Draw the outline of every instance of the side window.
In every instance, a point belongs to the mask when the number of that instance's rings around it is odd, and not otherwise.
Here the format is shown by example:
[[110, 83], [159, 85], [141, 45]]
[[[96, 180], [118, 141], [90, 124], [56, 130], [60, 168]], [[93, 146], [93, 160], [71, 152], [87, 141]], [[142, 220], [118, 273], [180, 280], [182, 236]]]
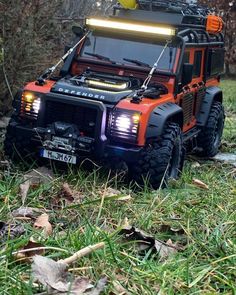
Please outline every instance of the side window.
[[194, 61], [194, 65], [193, 74], [194, 78], [199, 77], [201, 74], [202, 57], [202, 51], [197, 51], [195, 52]]
[[183, 63], [189, 63], [190, 57], [190, 52], [184, 52], [183, 61]]
[[225, 52], [224, 49], [220, 48], [221, 49], [211, 49], [209, 50], [208, 59], [207, 75], [209, 76], [213, 76], [221, 73], [224, 72], [224, 56]]

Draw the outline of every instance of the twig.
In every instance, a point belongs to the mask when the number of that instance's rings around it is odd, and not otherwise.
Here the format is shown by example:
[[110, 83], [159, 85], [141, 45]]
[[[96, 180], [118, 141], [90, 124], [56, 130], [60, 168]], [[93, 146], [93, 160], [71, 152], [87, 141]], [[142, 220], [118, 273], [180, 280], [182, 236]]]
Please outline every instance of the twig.
[[59, 261], [59, 262], [64, 263], [69, 265], [70, 264], [76, 261], [76, 260], [81, 258], [99, 249], [101, 249], [105, 247], [105, 243], [103, 242], [97, 244], [88, 246], [82, 249], [75, 253], [71, 256], [65, 259]]
[[[17, 251], [10, 253], [13, 255], [22, 254], [20, 253], [25, 253], [33, 251], [49, 250], [53, 250], [67, 253], [70, 251], [67, 251], [67, 250], [55, 247], [51, 247], [47, 246], [49, 247], [39, 247], [27, 249], [25, 249]], [[0, 259], [3, 259], [7, 257], [7, 255], [3, 255], [5, 256], [1, 256]]]

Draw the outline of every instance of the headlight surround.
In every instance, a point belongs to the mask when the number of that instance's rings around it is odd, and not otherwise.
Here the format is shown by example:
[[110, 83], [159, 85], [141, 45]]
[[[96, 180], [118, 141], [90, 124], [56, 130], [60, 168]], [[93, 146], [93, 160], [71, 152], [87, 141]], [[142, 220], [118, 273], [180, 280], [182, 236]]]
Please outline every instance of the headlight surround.
[[128, 142], [135, 143], [137, 140], [139, 128], [140, 118], [141, 114], [140, 112], [127, 110], [116, 108], [111, 112], [109, 122], [109, 135], [115, 140], [120, 140]]
[[40, 110], [41, 100], [40, 94], [33, 92], [29, 91], [25, 91], [22, 93], [21, 104], [21, 117], [27, 118], [33, 120], [37, 120], [39, 111]]

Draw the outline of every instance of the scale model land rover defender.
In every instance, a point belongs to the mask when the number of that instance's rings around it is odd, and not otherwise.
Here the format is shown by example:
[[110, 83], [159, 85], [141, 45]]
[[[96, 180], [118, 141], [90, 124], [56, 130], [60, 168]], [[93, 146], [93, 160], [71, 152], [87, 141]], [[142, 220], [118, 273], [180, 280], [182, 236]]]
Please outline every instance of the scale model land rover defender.
[[[84, 158], [125, 162], [133, 179], [140, 183], [147, 177], [151, 185], [155, 188], [169, 179], [178, 177], [183, 166], [185, 151], [195, 151], [201, 156], [211, 157], [217, 154], [221, 141], [225, 117], [222, 103], [223, 95], [219, 87], [220, 75], [224, 66], [224, 38], [222, 33], [223, 25], [222, 19], [212, 14], [205, 8], [179, 1], [169, 1], [125, 0], [114, 6], [112, 15], [101, 18], [88, 18], [83, 28], [75, 27], [74, 32], [77, 38], [75, 46], [68, 51], [57, 65], [49, 69], [35, 82], [28, 83], [23, 89], [18, 92], [14, 100], [14, 112], [8, 127], [5, 142], [5, 153], [12, 158], [19, 154], [25, 159], [26, 155], [34, 153], [41, 157], [73, 164], [77, 163]], [[64, 62], [58, 78], [53, 75], [60, 62]]]

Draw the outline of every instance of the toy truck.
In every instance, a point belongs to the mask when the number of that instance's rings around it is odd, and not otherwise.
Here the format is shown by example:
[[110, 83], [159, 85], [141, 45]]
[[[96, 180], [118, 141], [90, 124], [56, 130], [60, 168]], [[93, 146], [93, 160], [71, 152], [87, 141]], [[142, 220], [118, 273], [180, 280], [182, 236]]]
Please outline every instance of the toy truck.
[[[182, 170], [186, 151], [195, 151], [199, 156], [212, 157], [217, 154], [221, 141], [224, 124], [223, 94], [219, 86], [221, 74], [224, 68], [224, 50], [223, 22], [221, 18], [210, 13], [208, 9], [195, 5], [187, 4], [182, 1], [122, 1], [114, 6], [112, 15], [100, 18], [96, 17], [87, 18], [83, 27], [74, 27], [73, 31], [76, 35], [76, 44], [64, 56], [58, 64], [49, 69], [35, 81], [29, 83], [16, 93], [13, 105], [14, 111], [8, 127], [5, 142], [5, 153], [13, 159], [20, 156], [26, 160], [28, 155], [74, 164], [85, 158], [122, 163], [126, 163], [131, 177], [140, 184], [147, 178], [154, 189], [167, 182], [171, 178], [177, 178]], [[55, 76], [55, 71], [63, 60], [59, 75]]]

